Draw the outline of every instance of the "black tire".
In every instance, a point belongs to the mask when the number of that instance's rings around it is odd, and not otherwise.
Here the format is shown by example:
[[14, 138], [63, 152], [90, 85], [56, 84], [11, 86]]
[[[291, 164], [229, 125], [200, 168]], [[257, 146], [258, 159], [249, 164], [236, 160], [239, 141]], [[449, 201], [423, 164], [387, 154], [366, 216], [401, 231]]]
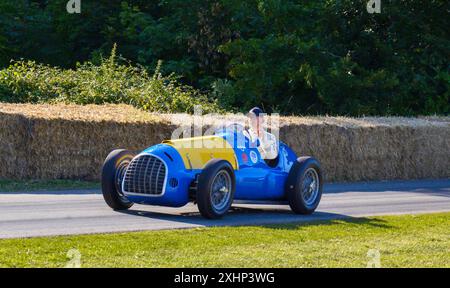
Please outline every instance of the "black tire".
[[[233, 168], [228, 161], [219, 159], [211, 159], [206, 165], [198, 179], [198, 186], [196, 194], [196, 199], [199, 211], [203, 217], [210, 219], [216, 219], [220, 218], [226, 214], [230, 208], [233, 200], [235, 189], [235, 177]], [[230, 193], [223, 202], [223, 206], [218, 209], [213, 203], [212, 197], [213, 191], [213, 184], [217, 176], [223, 177], [226, 182], [228, 178], [231, 182], [229, 186], [232, 190], [225, 193]]]
[[[320, 164], [314, 157], [300, 157], [292, 166], [286, 182], [286, 195], [290, 206], [293, 212], [299, 214], [312, 214], [316, 209], [320, 202], [323, 188], [323, 178]], [[306, 185], [313, 182], [309, 180], [317, 177], [319, 185], [316, 184]], [[318, 185], [317, 190], [314, 189]], [[316, 174], [314, 176], [314, 170]]]
[[135, 155], [129, 151], [121, 149], [119, 149], [111, 152], [107, 157], [103, 165], [102, 172], [102, 191], [103, 197], [108, 206], [115, 210], [125, 210], [131, 207], [134, 204], [128, 200], [123, 194], [121, 190], [120, 179], [118, 179], [124, 175], [118, 175], [124, 172], [124, 170], [129, 164]]

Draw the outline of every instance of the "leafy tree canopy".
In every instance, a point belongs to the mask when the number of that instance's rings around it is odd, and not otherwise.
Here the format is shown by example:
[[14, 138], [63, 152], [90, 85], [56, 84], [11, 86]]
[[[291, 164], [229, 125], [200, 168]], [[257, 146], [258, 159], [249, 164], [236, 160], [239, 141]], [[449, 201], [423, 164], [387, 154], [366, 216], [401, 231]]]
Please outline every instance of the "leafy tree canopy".
[[116, 42], [119, 54], [153, 73], [159, 60], [164, 61], [161, 69], [164, 74], [175, 73], [183, 83], [194, 86], [227, 110], [238, 111], [260, 104], [269, 112], [275, 111], [288, 114], [394, 115], [449, 114], [449, 69], [450, 41], [448, 25], [450, 4], [446, 0], [382, 0], [381, 14], [368, 14], [365, 1], [339, 0], [190, 0], [165, 0], [157, 1], [135, 0], [81, 0], [82, 14], [68, 14], [65, 9], [67, 0], [1, 0], [0, 5], [0, 66], [7, 67], [11, 59], [25, 59], [66, 68], [75, 68], [76, 64], [89, 61], [99, 66]]

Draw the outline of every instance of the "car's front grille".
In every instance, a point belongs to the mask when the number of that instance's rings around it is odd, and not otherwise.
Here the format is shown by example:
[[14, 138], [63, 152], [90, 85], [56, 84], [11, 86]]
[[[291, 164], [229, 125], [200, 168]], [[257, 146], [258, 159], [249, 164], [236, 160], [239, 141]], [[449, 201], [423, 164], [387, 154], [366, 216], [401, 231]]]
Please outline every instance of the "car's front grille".
[[160, 195], [164, 193], [166, 174], [166, 166], [164, 162], [155, 156], [144, 154], [133, 159], [126, 170], [123, 186], [124, 193], [132, 193], [150, 195]]

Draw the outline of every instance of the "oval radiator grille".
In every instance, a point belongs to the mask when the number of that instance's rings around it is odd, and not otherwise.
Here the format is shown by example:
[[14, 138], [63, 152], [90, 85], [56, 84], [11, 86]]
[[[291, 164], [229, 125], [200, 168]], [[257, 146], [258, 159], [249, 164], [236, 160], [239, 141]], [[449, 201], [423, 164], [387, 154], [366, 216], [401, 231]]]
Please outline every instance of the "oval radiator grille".
[[164, 193], [166, 174], [167, 172], [165, 163], [157, 157], [150, 155], [141, 155], [134, 159], [129, 165], [125, 174], [123, 186], [125, 193], [132, 193], [150, 195], [160, 195]]

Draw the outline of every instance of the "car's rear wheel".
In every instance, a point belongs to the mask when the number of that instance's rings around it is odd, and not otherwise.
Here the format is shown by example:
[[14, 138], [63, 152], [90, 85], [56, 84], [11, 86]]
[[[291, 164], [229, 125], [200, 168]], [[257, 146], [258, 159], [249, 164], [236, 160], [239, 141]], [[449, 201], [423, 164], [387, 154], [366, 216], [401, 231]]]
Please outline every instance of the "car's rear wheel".
[[133, 158], [136, 155], [129, 151], [121, 149], [119, 149], [111, 152], [107, 157], [103, 165], [102, 174], [102, 191], [105, 202], [114, 210], [125, 210], [131, 207], [133, 203], [129, 201], [123, 193], [122, 190], [121, 184], [127, 168]]
[[286, 192], [289, 204], [294, 213], [301, 214], [310, 214], [314, 212], [320, 203], [323, 187], [323, 178], [321, 168], [319, 163], [314, 157], [301, 157], [292, 165], [286, 184]]
[[214, 159], [209, 161], [198, 178], [198, 186], [196, 194], [196, 199], [199, 211], [200, 211], [201, 215], [209, 219], [216, 219], [221, 217], [227, 213], [230, 208], [233, 201], [235, 186], [235, 178], [234, 171], [231, 165], [228, 161], [219, 159]]

